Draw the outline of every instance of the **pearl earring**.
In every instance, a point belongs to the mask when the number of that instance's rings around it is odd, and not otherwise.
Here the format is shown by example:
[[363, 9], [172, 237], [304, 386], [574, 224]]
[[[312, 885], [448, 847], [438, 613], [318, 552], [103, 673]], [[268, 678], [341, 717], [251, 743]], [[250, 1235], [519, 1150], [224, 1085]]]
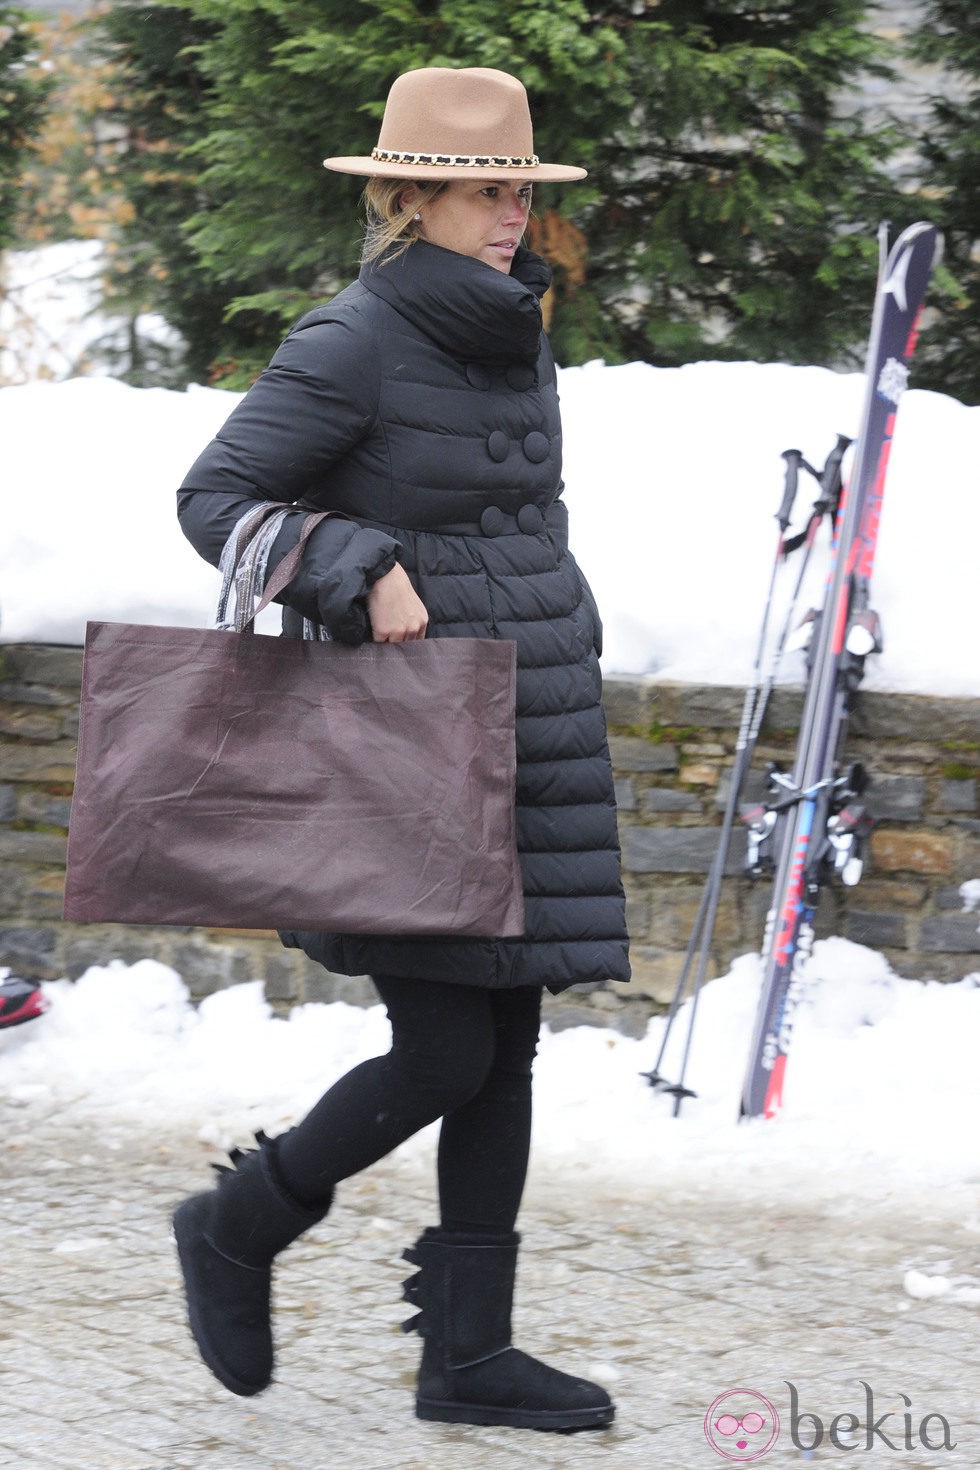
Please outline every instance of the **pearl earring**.
[[421, 218], [421, 214], [417, 212], [413, 217], [415, 221], [419, 221]]

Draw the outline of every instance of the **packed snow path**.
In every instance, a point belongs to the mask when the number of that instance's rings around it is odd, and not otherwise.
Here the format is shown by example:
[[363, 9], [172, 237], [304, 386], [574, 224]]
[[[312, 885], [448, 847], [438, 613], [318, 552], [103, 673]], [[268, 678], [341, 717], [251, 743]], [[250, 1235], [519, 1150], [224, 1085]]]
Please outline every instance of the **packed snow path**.
[[[521, 1223], [525, 1243], [518, 1283], [517, 1342], [559, 1364], [601, 1378], [618, 1400], [618, 1418], [610, 1432], [571, 1437], [417, 1423], [410, 1403], [419, 1340], [401, 1334], [400, 1282], [410, 1273], [399, 1253], [433, 1217], [431, 1160], [394, 1157], [341, 1188], [332, 1216], [285, 1255], [277, 1272], [278, 1379], [260, 1398], [241, 1400], [224, 1393], [199, 1362], [185, 1329], [168, 1216], [180, 1196], [208, 1185], [210, 1150], [161, 1119], [118, 1132], [70, 1109], [0, 1101], [0, 1229], [4, 1245], [2, 1466], [15, 1470], [324, 1470], [341, 1464], [353, 1470], [526, 1470], [530, 1467], [695, 1470], [727, 1463], [704, 1439], [708, 1404], [731, 1388], [749, 1389], [770, 1399], [783, 1423], [766, 1467], [797, 1467], [808, 1458], [792, 1443], [791, 1383], [801, 1412], [817, 1415], [825, 1429], [820, 1464], [845, 1459], [825, 1438], [836, 1415], [855, 1415], [854, 1445], [865, 1448], [866, 1388], [897, 1455], [876, 1437], [870, 1464], [974, 1469], [980, 1459], [975, 1306], [951, 1285], [971, 1270], [978, 1234], [936, 1191], [883, 1192], [879, 1201], [821, 1207], [772, 1195], [766, 1170], [721, 1170], [710, 1191], [664, 1188], [655, 1153], [617, 1186], [582, 1183], [579, 1171], [544, 1161], [534, 1166]], [[940, 1444], [944, 1417], [957, 1448], [929, 1453], [917, 1432], [928, 1413], [927, 1435]], [[912, 1449], [902, 1445], [906, 1399], [911, 1403]], [[816, 1423], [800, 1419], [796, 1438], [811, 1445]]]
[[[0, 1037], [0, 1236], [4, 1250], [0, 1467], [21, 1470], [355, 1470], [527, 1470], [527, 1466], [700, 1470], [726, 1461], [705, 1439], [704, 1418], [712, 1401], [735, 1388], [768, 1398], [783, 1423], [766, 1467], [837, 1462], [829, 1428], [838, 1415], [837, 1438], [910, 1470], [974, 1469], [980, 1461], [980, 1387], [975, 1348], [980, 1289], [980, 1201], [976, 1161], [976, 984], [924, 985], [895, 979], [877, 954], [837, 940], [815, 950], [820, 975], [800, 1024], [786, 1114], [777, 1123], [736, 1124], [737, 1087], [753, 1005], [753, 956], [705, 990], [690, 1079], [701, 1092], [678, 1121], [637, 1075], [654, 1060], [661, 1021], [640, 1042], [591, 1026], [542, 1036], [534, 1153], [521, 1225], [525, 1244], [518, 1289], [518, 1342], [605, 1382], [620, 1406], [611, 1432], [571, 1438], [417, 1423], [410, 1402], [419, 1343], [402, 1335], [401, 1252], [435, 1216], [432, 1129], [339, 1190], [331, 1217], [289, 1251], [277, 1275], [280, 1376], [259, 1399], [233, 1400], [200, 1365], [186, 1332], [168, 1223], [173, 1204], [211, 1181], [207, 1163], [258, 1126], [281, 1132], [340, 1070], [387, 1045], [383, 1011], [311, 1004], [275, 1019], [254, 983], [215, 994], [194, 1010], [178, 977], [155, 962], [108, 966], [48, 987], [49, 1013]], [[867, 1446], [869, 1391], [879, 1429]], [[819, 1419], [824, 1440], [809, 1456]]]

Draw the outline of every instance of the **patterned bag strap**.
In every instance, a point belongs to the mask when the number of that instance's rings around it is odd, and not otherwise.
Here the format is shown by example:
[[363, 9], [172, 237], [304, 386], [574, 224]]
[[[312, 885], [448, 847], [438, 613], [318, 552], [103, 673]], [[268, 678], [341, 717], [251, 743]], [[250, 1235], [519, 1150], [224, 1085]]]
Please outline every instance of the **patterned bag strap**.
[[[283, 558], [266, 582], [265, 575], [269, 551], [286, 517], [293, 508], [273, 502], [260, 505], [240, 518], [224, 547], [219, 565], [222, 576], [215, 626], [221, 630], [254, 633], [254, 620], [274, 598], [281, 593], [297, 573], [308, 541], [317, 525], [336, 513], [320, 511], [309, 514], [304, 519], [297, 542]], [[304, 636], [326, 636], [319, 626], [304, 619]], [[228, 607], [233, 591], [235, 599], [234, 619], [229, 619]]]

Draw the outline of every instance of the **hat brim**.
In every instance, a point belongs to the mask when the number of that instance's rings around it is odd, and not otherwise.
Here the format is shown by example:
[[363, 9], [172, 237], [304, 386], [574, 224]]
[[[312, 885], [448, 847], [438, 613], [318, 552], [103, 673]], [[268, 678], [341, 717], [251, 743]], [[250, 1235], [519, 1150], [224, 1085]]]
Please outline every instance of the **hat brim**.
[[385, 162], [366, 157], [331, 157], [323, 161], [323, 166], [330, 170], [353, 175], [385, 177], [409, 180], [430, 179], [449, 182], [453, 180], [508, 179], [532, 182], [568, 182], [585, 178], [588, 171], [580, 167], [543, 163], [528, 167], [499, 167], [491, 165], [431, 165]]

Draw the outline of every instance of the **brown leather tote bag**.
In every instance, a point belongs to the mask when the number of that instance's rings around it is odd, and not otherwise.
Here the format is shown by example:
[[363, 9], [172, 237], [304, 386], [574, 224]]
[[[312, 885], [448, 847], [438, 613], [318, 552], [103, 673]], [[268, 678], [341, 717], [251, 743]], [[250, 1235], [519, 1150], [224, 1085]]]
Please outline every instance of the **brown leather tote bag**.
[[[70, 823], [64, 917], [76, 921], [334, 931], [339, 933], [516, 937], [523, 933], [524, 915], [515, 834], [515, 645], [511, 642], [460, 638], [360, 646], [252, 634], [249, 611], [238, 631], [89, 622], [84, 655], [77, 772]], [[305, 539], [321, 516], [310, 516], [300, 543], [266, 586], [263, 605], [294, 576]]]

